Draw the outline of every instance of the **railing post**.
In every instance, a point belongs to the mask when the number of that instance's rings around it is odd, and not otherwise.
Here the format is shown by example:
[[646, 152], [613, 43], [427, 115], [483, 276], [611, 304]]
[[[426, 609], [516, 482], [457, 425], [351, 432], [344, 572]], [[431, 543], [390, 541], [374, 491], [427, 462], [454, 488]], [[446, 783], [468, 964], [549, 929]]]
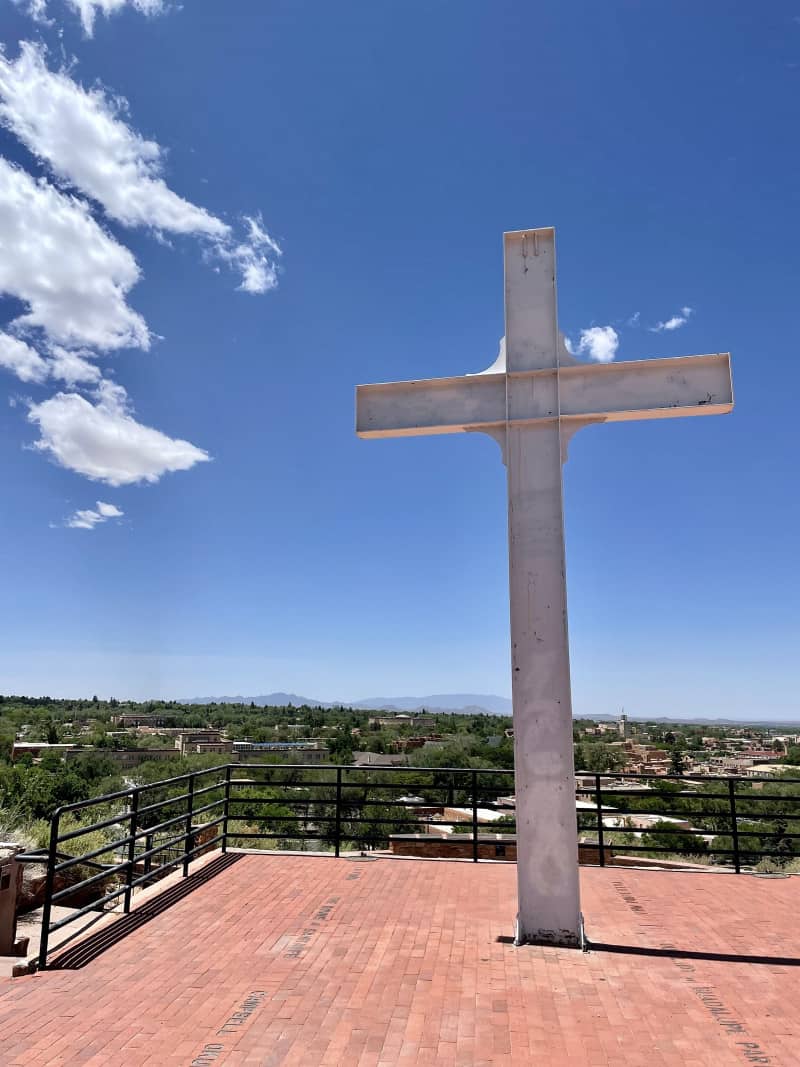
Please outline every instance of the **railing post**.
[[43, 910], [38, 968], [41, 972], [47, 968], [47, 957], [53, 893], [59, 831], [60, 809], [57, 809], [52, 818], [51, 823]]
[[454, 775], [452, 772], [449, 777], [449, 782], [447, 800], [447, 806], [454, 807], [455, 799], [455, 788]]
[[223, 854], [227, 852], [228, 823], [232, 765], [228, 764], [226, 768], [226, 776], [224, 798], [222, 833], [222, 841], [221, 850]]
[[471, 774], [472, 796], [472, 823], [473, 845], [473, 862], [478, 862], [479, 855], [478, 846], [478, 810], [477, 787], [477, 770], [472, 770]]
[[[144, 862], [144, 874], [149, 874], [152, 869], [152, 855], [146, 855]], [[148, 833], [145, 837], [145, 852], [149, 852], [153, 846], [153, 835]]]
[[130, 822], [129, 833], [131, 838], [128, 844], [128, 854], [126, 870], [126, 887], [124, 897], [124, 914], [130, 913], [136, 843], [135, 836], [138, 826], [138, 807], [139, 789], [134, 789], [131, 795], [130, 806]]
[[192, 773], [188, 783], [187, 813], [185, 829], [184, 844], [183, 875], [184, 878], [188, 876], [190, 859], [189, 852], [192, 846], [193, 801], [195, 776]]
[[734, 861], [735, 871], [737, 874], [741, 873], [737, 819], [736, 814], [735, 789], [735, 779], [731, 777], [729, 780], [729, 797], [730, 811], [731, 831], [734, 853]]
[[338, 859], [340, 855], [341, 829], [342, 780], [342, 769], [339, 765], [337, 768], [336, 789], [335, 824], [334, 834], [335, 838], [335, 855]]
[[597, 822], [598, 844], [599, 866], [605, 867], [604, 844], [604, 831], [602, 813], [602, 803], [601, 784], [600, 773], [595, 773], [595, 795]]

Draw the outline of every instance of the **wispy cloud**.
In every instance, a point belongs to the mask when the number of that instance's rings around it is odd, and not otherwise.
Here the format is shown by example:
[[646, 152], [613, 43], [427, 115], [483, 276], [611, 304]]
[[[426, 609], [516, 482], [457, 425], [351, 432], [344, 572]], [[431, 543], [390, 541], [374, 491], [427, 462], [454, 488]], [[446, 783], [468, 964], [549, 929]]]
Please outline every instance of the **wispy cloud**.
[[48, 366], [50, 377], [63, 381], [70, 387], [86, 383], [98, 383], [101, 379], [100, 369], [90, 361], [93, 356], [92, 351], [82, 350], [69, 350], [59, 346], [53, 346]]
[[84, 346], [105, 351], [125, 347], [149, 348], [150, 338], [144, 319], [127, 305], [126, 295], [139, 278], [139, 269], [132, 254], [97, 224], [85, 203], [60, 191], [0, 158], [0, 230], [4, 250], [0, 260], [0, 292], [19, 298], [28, 310], [11, 324], [15, 332], [41, 329], [50, 341], [68, 346]]
[[14, 373], [22, 382], [42, 383], [48, 375], [48, 365], [38, 352], [25, 342], [4, 332], [0, 332], [0, 366]]
[[630, 316], [626, 322], [627, 327], [637, 327], [640, 323], [641, 313], [637, 311]]
[[649, 328], [651, 332], [673, 331], [685, 325], [693, 313], [693, 307], [685, 306], [681, 308], [679, 313], [664, 321], [659, 322], [654, 326]]
[[617, 331], [610, 326], [595, 326], [582, 330], [577, 345], [565, 337], [565, 343], [569, 352], [573, 355], [587, 355], [592, 360], [603, 363], [614, 361], [619, 345], [619, 337]]
[[92, 529], [99, 524], [106, 522], [111, 518], [121, 518], [125, 513], [113, 504], [100, 501], [96, 501], [96, 509], [88, 509], [78, 510], [65, 521], [66, 527], [77, 529]]
[[[120, 11], [127, 6], [146, 15], [162, 14], [168, 6], [165, 0], [63, 0], [69, 7], [79, 15], [86, 37], [92, 37], [97, 13], [101, 13], [107, 17]], [[48, 17], [48, 0], [12, 0], [38, 22], [47, 23], [51, 21]]]
[[211, 458], [207, 452], [184, 440], [172, 438], [135, 420], [125, 391], [121, 386], [103, 380], [96, 389], [93, 403], [78, 393], [59, 393], [39, 404], [29, 403], [28, 420], [39, 428], [40, 437], [33, 447], [48, 454], [61, 466], [113, 487], [137, 483], [155, 483], [166, 473], [190, 468]]
[[239, 235], [230, 224], [174, 192], [163, 178], [164, 154], [159, 144], [142, 136], [127, 123], [128, 102], [97, 87], [87, 90], [77, 83], [66, 70], [49, 70], [43, 48], [25, 41], [15, 62], [0, 56], [0, 119], [58, 179], [99, 203], [109, 217], [128, 227], [143, 226], [160, 233], [195, 236], [202, 241], [207, 256], [225, 263], [241, 275], [240, 289], [250, 293], [263, 293], [277, 286], [277, 264], [282, 249], [267, 232], [260, 216], [242, 218]]

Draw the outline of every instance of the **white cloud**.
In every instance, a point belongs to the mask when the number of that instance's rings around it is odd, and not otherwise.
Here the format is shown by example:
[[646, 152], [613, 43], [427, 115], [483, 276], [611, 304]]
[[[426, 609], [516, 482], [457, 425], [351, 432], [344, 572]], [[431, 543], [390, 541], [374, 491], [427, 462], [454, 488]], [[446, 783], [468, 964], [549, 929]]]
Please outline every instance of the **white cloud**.
[[0, 119], [40, 160], [45, 161], [59, 180], [68, 183], [100, 204], [110, 217], [127, 226], [146, 226], [158, 232], [195, 235], [204, 241], [211, 257], [218, 257], [241, 274], [241, 290], [260, 294], [277, 286], [277, 260], [282, 250], [266, 231], [261, 217], [245, 217], [246, 235], [240, 239], [226, 222], [170, 190], [163, 178], [164, 152], [156, 142], [144, 138], [124, 120], [128, 104], [97, 87], [87, 91], [65, 71], [49, 71], [43, 48], [24, 41], [18, 58], [12, 62], [0, 54]]
[[47, 18], [47, 0], [11, 0], [15, 5], [24, 9], [27, 14], [35, 21], [42, 25], [51, 25], [53, 21]]
[[632, 327], [637, 327], [639, 324], [641, 315], [639, 311], [637, 311], [631, 315], [627, 321], [627, 326]]
[[[107, 17], [128, 6], [144, 14], [153, 15], [166, 11], [166, 0], [64, 0], [80, 17], [85, 34], [89, 37], [93, 35], [96, 13], [101, 13]], [[47, 23], [47, 0], [13, 0], [17, 5], [23, 7], [31, 17], [40, 22]]]
[[67, 385], [72, 386], [82, 383], [96, 383], [101, 379], [101, 373], [97, 366], [88, 361], [94, 356], [92, 352], [77, 350], [69, 350], [59, 346], [53, 346], [48, 368], [51, 376], [64, 381]]
[[[276, 287], [278, 283], [276, 261], [264, 249], [281, 254], [279, 247], [268, 235], [264, 234], [262, 239], [251, 239], [251, 243], [243, 242], [229, 246], [223, 243], [218, 243], [215, 248], [216, 254], [241, 273], [242, 279], [239, 289], [254, 294], [262, 294]], [[248, 223], [253, 224], [253, 220], [247, 219]]]
[[227, 236], [229, 226], [171, 191], [160, 176], [163, 152], [159, 145], [140, 136], [119, 117], [123, 102], [113, 100], [100, 89], [85, 90], [64, 72], [52, 72], [46, 67], [43, 50], [29, 42], [22, 42], [19, 58], [13, 63], [0, 55], [0, 119], [37, 157], [46, 161], [55, 174], [99, 202], [111, 217], [128, 226], [144, 225], [177, 233], [199, 233], [217, 237]]
[[94, 355], [90, 352], [72, 351], [56, 345], [49, 348], [49, 358], [45, 359], [32, 347], [22, 340], [0, 330], [0, 366], [12, 372], [22, 381], [41, 384], [49, 377], [62, 380], [71, 386], [81, 383], [97, 383], [101, 377], [100, 370], [88, 360]]
[[40, 437], [34, 447], [51, 455], [60, 465], [92, 479], [115, 487], [140, 482], [156, 483], [166, 472], [188, 469], [210, 459], [208, 453], [184, 440], [170, 438], [158, 430], [140, 424], [131, 415], [125, 389], [105, 379], [97, 388], [95, 405], [77, 393], [59, 393], [42, 403], [30, 405], [28, 419], [39, 427]]
[[566, 337], [565, 342], [568, 351], [573, 355], [587, 355], [594, 361], [605, 363], [613, 361], [616, 355], [619, 345], [619, 338], [616, 330], [611, 326], [595, 326], [581, 331], [578, 343], [575, 345]]
[[97, 500], [96, 510], [92, 509], [77, 510], [74, 514], [67, 519], [65, 525], [70, 528], [85, 529], [92, 529], [97, 525], [105, 522], [110, 518], [121, 518], [125, 513], [114, 505]]
[[126, 304], [126, 294], [139, 278], [139, 269], [133, 256], [97, 224], [82, 201], [62, 193], [0, 157], [0, 293], [19, 298], [29, 309], [12, 324], [19, 330], [38, 327], [54, 342], [69, 346], [87, 346], [103, 350], [130, 347], [149, 348], [150, 338], [144, 319]]
[[80, 16], [83, 27], [87, 36], [91, 37], [93, 33], [96, 14], [101, 13], [107, 17], [119, 11], [127, 5], [142, 13], [148, 15], [153, 15], [161, 13], [165, 10], [164, 0], [66, 0], [69, 4]]
[[651, 332], [673, 331], [685, 325], [689, 318], [693, 313], [693, 308], [685, 306], [680, 309], [680, 313], [673, 316], [667, 320], [659, 322], [654, 326], [649, 328]]
[[48, 365], [38, 352], [26, 343], [6, 333], [0, 331], [0, 366], [11, 371], [22, 381], [40, 383], [48, 376]]

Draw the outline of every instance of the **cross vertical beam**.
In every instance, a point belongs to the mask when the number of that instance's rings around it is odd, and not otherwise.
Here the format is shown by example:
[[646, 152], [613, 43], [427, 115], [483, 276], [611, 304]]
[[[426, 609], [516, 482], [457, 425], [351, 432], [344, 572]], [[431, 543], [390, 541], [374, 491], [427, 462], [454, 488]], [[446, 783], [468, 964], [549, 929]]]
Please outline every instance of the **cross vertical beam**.
[[[554, 234], [553, 230], [505, 234], [506, 407], [505, 454], [507, 468], [512, 686], [516, 783], [518, 909], [516, 941], [575, 945], [581, 943], [570, 676], [567, 621], [562, 473], [563, 446], [558, 374], [530, 379], [514, 376], [530, 370], [558, 369], [560, 342], [556, 310]], [[537, 398], [554, 417], [516, 426], [512, 420], [532, 390], [547, 391]]]

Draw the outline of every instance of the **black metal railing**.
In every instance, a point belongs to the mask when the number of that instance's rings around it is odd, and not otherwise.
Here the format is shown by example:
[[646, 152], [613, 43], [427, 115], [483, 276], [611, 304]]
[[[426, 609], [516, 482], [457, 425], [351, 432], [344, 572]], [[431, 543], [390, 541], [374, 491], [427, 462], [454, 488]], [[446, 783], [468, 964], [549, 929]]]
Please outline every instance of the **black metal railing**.
[[[750, 777], [714, 775], [655, 775], [618, 772], [577, 775], [579, 780], [591, 779], [591, 784], [576, 787], [576, 798], [590, 797], [593, 803], [591, 811], [578, 811], [578, 825], [594, 833], [601, 867], [612, 854], [678, 855], [732, 866], [736, 874], [766, 858], [779, 863], [800, 859], [800, 779], [785, 777]], [[765, 784], [779, 788], [779, 792], [764, 791]]]
[[[197, 818], [207, 815], [202, 825], [206, 831], [223, 823], [224, 815], [213, 817], [215, 811], [226, 804], [224, 790], [228, 767], [223, 766], [199, 771], [62, 806], [52, 816], [48, 849], [18, 857], [24, 861], [46, 863], [46, 876], [38, 967], [46, 969], [50, 936], [64, 926], [122, 896], [124, 913], [130, 912], [132, 891], [182, 864], [186, 876], [190, 859], [219, 843], [225, 848], [223, 832], [196, 845]], [[53, 907], [89, 897], [89, 901], [53, 922]], [[106, 809], [103, 818], [87, 824], [78, 819], [91, 809]], [[90, 838], [91, 848], [81, 853], [78, 842]], [[204, 781], [214, 774], [220, 779], [207, 786]], [[203, 788], [194, 788], [198, 781], [203, 782]]]
[[[122, 897], [124, 912], [130, 912], [133, 891], [180, 866], [186, 878], [192, 859], [218, 845], [222, 851], [266, 841], [283, 848], [324, 848], [339, 856], [343, 849], [366, 850], [387, 847], [390, 836], [427, 831], [446, 822], [467, 833], [435, 838], [437, 850], [471, 842], [471, 860], [480, 861], [481, 832], [515, 832], [514, 809], [498, 802], [514, 788], [514, 771], [496, 769], [369, 767], [237, 763], [222, 765], [60, 807], [53, 815], [48, 850], [18, 858], [47, 864], [39, 968], [46, 969], [50, 935], [84, 915]], [[661, 776], [619, 773], [579, 774], [576, 788], [578, 833], [589, 832], [601, 867], [620, 854], [702, 856], [740, 871], [768, 856], [782, 862], [800, 853], [800, 779], [778, 778], [778, 793], [764, 791], [767, 778]], [[53, 921], [53, 906], [77, 900], [68, 914]], [[87, 824], [87, 812], [103, 816]], [[499, 824], [485, 814], [487, 810], [502, 820]]]

